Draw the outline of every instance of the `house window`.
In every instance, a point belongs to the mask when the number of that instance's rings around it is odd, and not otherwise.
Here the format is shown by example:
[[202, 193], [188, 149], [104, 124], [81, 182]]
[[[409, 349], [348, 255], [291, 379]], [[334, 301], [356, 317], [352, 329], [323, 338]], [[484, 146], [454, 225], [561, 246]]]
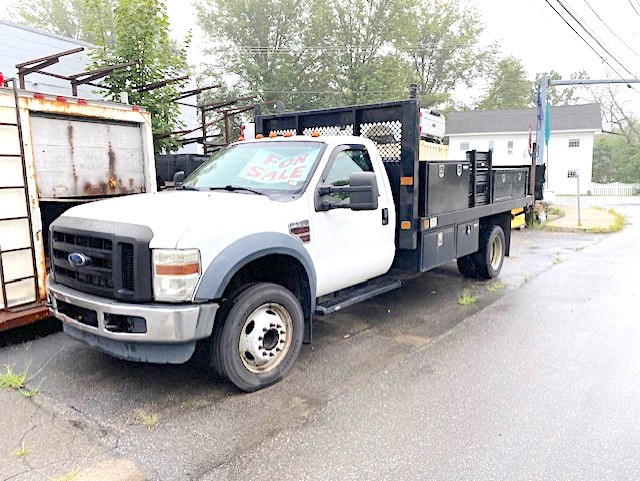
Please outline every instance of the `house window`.
[[489, 151], [493, 151], [494, 149], [494, 141], [492, 140], [490, 141], [489, 142], [488, 149]]
[[507, 144], [507, 154], [511, 155], [512, 153], [513, 155], [513, 141], [511, 140], [509, 140]]
[[469, 150], [469, 143], [468, 141], [466, 142], [460, 142], [460, 150], [466, 151]]
[[567, 145], [571, 148], [576, 148], [580, 146], [580, 139], [569, 139], [569, 145]]

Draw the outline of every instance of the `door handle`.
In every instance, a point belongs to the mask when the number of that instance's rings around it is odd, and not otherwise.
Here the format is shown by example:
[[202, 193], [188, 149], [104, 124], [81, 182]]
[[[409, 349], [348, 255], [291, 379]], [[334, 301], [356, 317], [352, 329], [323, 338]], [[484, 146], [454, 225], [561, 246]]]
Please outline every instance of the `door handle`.
[[382, 225], [388, 225], [389, 221], [389, 217], [388, 208], [383, 208], [382, 211]]

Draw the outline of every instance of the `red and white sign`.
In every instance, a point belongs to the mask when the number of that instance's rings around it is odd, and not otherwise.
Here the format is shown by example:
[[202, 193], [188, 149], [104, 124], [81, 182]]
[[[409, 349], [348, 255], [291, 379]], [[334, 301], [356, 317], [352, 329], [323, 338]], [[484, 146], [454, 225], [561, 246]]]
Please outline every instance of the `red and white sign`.
[[259, 149], [238, 175], [239, 178], [265, 184], [284, 184], [295, 185], [305, 181], [317, 156], [319, 149], [314, 149], [292, 157], [287, 157], [277, 154], [266, 149]]

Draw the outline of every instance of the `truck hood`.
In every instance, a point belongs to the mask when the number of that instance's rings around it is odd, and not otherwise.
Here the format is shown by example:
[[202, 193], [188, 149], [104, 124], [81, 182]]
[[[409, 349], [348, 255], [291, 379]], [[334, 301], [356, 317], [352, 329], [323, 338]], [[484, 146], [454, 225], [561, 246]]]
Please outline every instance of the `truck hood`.
[[83, 204], [70, 209], [63, 214], [67, 216], [148, 226], [154, 234], [150, 247], [175, 247], [182, 236], [191, 229], [204, 230], [223, 236], [245, 230], [250, 226], [254, 229], [274, 218], [281, 218], [285, 212], [290, 211], [292, 202], [271, 201], [268, 196], [237, 192], [218, 192], [174, 191], [149, 194], [131, 195]]

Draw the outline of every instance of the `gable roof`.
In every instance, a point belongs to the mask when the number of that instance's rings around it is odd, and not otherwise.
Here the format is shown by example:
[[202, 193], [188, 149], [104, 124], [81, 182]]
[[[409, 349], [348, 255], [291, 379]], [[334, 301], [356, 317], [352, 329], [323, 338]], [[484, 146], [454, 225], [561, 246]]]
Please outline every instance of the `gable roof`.
[[[479, 110], [450, 112], [446, 118], [446, 127], [447, 135], [510, 132], [528, 132], [530, 125], [535, 132], [536, 127], [537, 113], [535, 108], [529, 109], [501, 110]], [[551, 131], [576, 130], [598, 131], [602, 129], [601, 111], [600, 104], [594, 103], [590, 104], [551, 107]]]

